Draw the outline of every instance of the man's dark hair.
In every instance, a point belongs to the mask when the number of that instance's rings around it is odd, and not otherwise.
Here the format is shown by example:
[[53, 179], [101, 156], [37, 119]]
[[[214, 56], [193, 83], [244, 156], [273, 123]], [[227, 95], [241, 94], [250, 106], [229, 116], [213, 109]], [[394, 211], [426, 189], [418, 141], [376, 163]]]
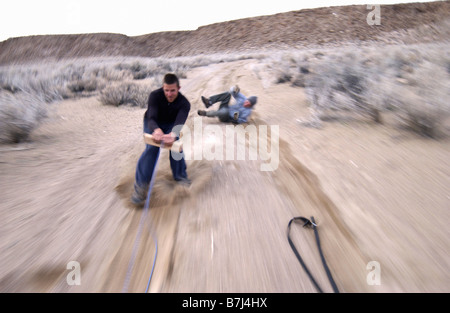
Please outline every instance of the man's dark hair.
[[169, 73], [164, 76], [163, 84], [164, 83], [170, 85], [176, 83], [178, 87], [179, 85], [179, 81], [178, 77], [175, 74]]

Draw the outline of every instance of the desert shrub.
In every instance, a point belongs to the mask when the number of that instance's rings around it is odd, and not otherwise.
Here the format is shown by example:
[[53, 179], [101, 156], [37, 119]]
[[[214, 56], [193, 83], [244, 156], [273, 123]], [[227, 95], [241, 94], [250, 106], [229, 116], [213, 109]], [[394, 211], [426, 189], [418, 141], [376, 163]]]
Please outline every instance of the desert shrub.
[[442, 121], [450, 114], [450, 106], [448, 102], [449, 92], [447, 87], [450, 77], [447, 66], [450, 59], [447, 48], [436, 45], [425, 45], [423, 46], [392, 46], [381, 49], [373, 48], [360, 48], [354, 51], [339, 49], [323, 53], [320, 59], [309, 65], [305, 88], [312, 114], [309, 120], [305, 124], [317, 127], [321, 126], [323, 121], [337, 112], [345, 112], [367, 116], [378, 122], [382, 121], [381, 117], [382, 113], [388, 110], [394, 113], [402, 124], [422, 134], [434, 137], [442, 126]]
[[82, 79], [75, 81], [73, 81], [67, 84], [67, 87], [71, 92], [79, 94], [85, 94], [89, 95], [94, 92], [101, 86], [100, 81], [99, 79], [94, 79], [90, 78], [92, 79]]
[[41, 98], [48, 103], [54, 102], [62, 99], [60, 92], [62, 86], [56, 83], [52, 77], [41, 75], [36, 71], [28, 70], [20, 70], [16, 71], [10, 70], [9, 71], [5, 71], [1, 78], [0, 85], [2, 89], [14, 94], [22, 92], [33, 94]]
[[327, 56], [324, 61], [317, 64], [314, 68], [310, 78], [305, 84], [307, 94], [313, 114], [313, 126], [320, 126], [321, 121], [336, 112], [342, 113], [343, 112], [355, 113], [359, 115], [367, 116], [378, 122], [380, 121], [380, 110], [378, 102], [372, 101], [377, 89], [375, 83], [378, 80], [377, 73], [370, 68], [353, 53], [347, 53], [340, 55], [335, 55]]
[[144, 79], [148, 77], [149, 75], [149, 73], [144, 70], [140, 70], [142, 71], [135, 72], [131, 75], [133, 75], [133, 79], [138, 80]]
[[15, 93], [20, 91], [20, 88], [12, 84], [6, 82], [2, 82], [1, 84], [0, 82], [0, 89], [3, 90], [7, 91], [14, 94]]
[[39, 97], [43, 98], [46, 103], [50, 103], [61, 100], [62, 98], [61, 94], [61, 90], [62, 86], [54, 82], [52, 78], [37, 77], [37, 79], [31, 80], [26, 84], [22, 87], [22, 90], [30, 94], [39, 96]]
[[448, 102], [450, 91], [448, 87], [448, 83], [450, 76], [445, 67], [426, 61], [422, 61], [419, 65], [415, 66], [414, 70], [410, 72], [402, 74], [395, 82], [395, 87], [390, 90], [389, 96], [393, 105], [398, 113], [398, 119], [403, 125], [416, 132], [431, 137], [436, 137], [440, 134], [442, 123], [450, 114], [450, 106]]
[[277, 76], [277, 78], [276, 83], [280, 84], [283, 83], [290, 82], [292, 78], [292, 76], [289, 72], [289, 71], [280, 70]]
[[168, 70], [167, 72], [175, 73], [178, 77], [180, 79], [186, 78], [187, 76], [187, 72], [190, 68], [189, 64], [187, 64], [179, 60], [177, 60], [170, 62], [168, 65]]
[[300, 64], [298, 67], [298, 72], [292, 77], [291, 82], [292, 82], [292, 86], [299, 87], [306, 87], [306, 84], [311, 72], [310, 73], [309, 65], [306, 64], [306, 61], [305, 64]]
[[139, 72], [145, 69], [146, 67], [146, 66], [142, 64], [142, 63], [138, 61], [135, 61], [131, 64], [130, 69], [133, 72]]
[[65, 89], [61, 81], [43, 71], [34, 68], [16, 67], [10, 68], [2, 68], [0, 78], [0, 84], [1, 88], [0, 93], [0, 142], [19, 142], [27, 139], [32, 131], [38, 126], [47, 115], [49, 104], [61, 100]]
[[[313, 54], [310, 54], [306, 51], [287, 51], [279, 52], [280, 51], [266, 55], [255, 55], [255, 57], [266, 63], [266, 67], [265, 71], [270, 72], [272, 76], [272, 83], [278, 84], [291, 83], [291, 86], [298, 87], [305, 87], [307, 82], [310, 78], [310, 70], [312, 65], [318, 57]], [[257, 77], [260, 77], [262, 69], [258, 69]]]
[[146, 65], [141, 62], [137, 60], [130, 63], [124, 63], [122, 62], [116, 65], [114, 69], [128, 73], [128, 75], [132, 76], [133, 79], [138, 80], [144, 79], [150, 76], [151, 76], [151, 71]]
[[149, 94], [151, 90], [150, 87], [128, 82], [124, 83], [110, 86], [101, 91], [100, 96], [100, 102], [106, 105], [121, 106], [119, 105], [129, 104], [133, 106], [146, 107]]
[[279, 84], [290, 82], [295, 75], [296, 69], [296, 64], [295, 59], [292, 54], [285, 53], [287, 54], [277, 54], [272, 56], [271, 64], [272, 70], [274, 73], [274, 83]]
[[17, 143], [26, 140], [30, 134], [40, 123], [47, 115], [47, 105], [44, 99], [28, 93], [13, 94], [5, 92], [0, 92], [0, 142], [5, 143]]
[[97, 77], [101, 78], [107, 81], [120, 81], [129, 80], [133, 78], [131, 72], [126, 70], [118, 70], [113, 67], [109, 66], [105, 66], [97, 70]]
[[64, 64], [59, 66], [56, 70], [56, 74], [53, 75], [58, 82], [63, 83], [65, 82], [78, 80], [82, 79], [86, 72], [86, 66], [83, 64], [68, 63], [70, 64]]
[[166, 73], [171, 72], [177, 74], [179, 78], [186, 78], [186, 74], [189, 69], [192, 65], [186, 60], [182, 60], [163, 58], [155, 58], [157, 59], [143, 60], [145, 59], [126, 62], [122, 62], [114, 66], [114, 69], [122, 72], [129, 76], [128, 78], [136, 80], [141, 80], [157, 76], [161, 76]]

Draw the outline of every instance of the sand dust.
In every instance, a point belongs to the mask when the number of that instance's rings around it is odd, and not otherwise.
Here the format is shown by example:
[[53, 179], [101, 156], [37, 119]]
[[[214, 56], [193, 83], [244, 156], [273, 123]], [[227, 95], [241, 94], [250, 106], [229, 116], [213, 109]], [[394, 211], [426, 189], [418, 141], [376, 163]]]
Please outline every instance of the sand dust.
[[[252, 70], [255, 59], [217, 64], [192, 70], [182, 82], [181, 92], [191, 101], [192, 107], [187, 124], [191, 129], [201, 106], [200, 96], [221, 92], [238, 83], [245, 95], [258, 95], [259, 101], [249, 124], [258, 128], [263, 125], [279, 125], [279, 162], [276, 171], [261, 171], [261, 165], [268, 162], [260, 158], [253, 160], [187, 160], [188, 173], [193, 182], [190, 187], [179, 186], [171, 179], [167, 150], [162, 152], [148, 215], [140, 229], [140, 221], [144, 210], [130, 205], [129, 201], [137, 159], [144, 148], [141, 126], [144, 109], [103, 106], [95, 97], [64, 101], [56, 105], [49, 120], [36, 130], [29, 141], [18, 145], [2, 145], [0, 154], [1, 194], [0, 292], [145, 292], [157, 248], [156, 261], [149, 292], [316, 292], [289, 246], [286, 236], [287, 224], [293, 216], [315, 217], [326, 259], [341, 292], [450, 292], [449, 257], [450, 245], [449, 241], [450, 167], [448, 161], [450, 147], [448, 139], [432, 140], [398, 129], [387, 115], [385, 124], [377, 124], [365, 119], [347, 117], [326, 122], [323, 129], [306, 128], [296, 120], [307, 118], [309, 114], [303, 88], [270, 84], [256, 76]], [[331, 291], [315, 245], [313, 231], [294, 224], [291, 235], [308, 266], [326, 293]], [[72, 286], [67, 283], [69, 261], [78, 261], [81, 267], [81, 284]], [[379, 285], [367, 284], [372, 268], [367, 266], [370, 261], [377, 261], [381, 269]], [[214, 119], [203, 118], [203, 127], [219, 127], [225, 133], [225, 126]], [[133, 268], [129, 267], [138, 230], [141, 234]]]

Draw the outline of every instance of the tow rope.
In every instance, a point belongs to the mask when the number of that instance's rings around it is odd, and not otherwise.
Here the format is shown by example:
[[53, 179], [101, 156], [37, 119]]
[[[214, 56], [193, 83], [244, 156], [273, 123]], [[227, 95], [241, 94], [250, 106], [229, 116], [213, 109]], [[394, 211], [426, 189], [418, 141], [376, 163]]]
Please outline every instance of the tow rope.
[[290, 233], [291, 223], [300, 221], [303, 222], [303, 227], [305, 228], [310, 227], [308, 228], [313, 228], [315, 234], [315, 238], [323, 265], [326, 272], [331, 285], [335, 293], [339, 293], [338, 287], [335, 282], [329, 269], [322, 251], [318, 232], [317, 228], [317, 224], [315, 222], [314, 217], [311, 216], [311, 220], [304, 217], [295, 217], [290, 220], [288, 224], [287, 231], [287, 235], [288, 241], [294, 253], [305, 271], [314, 285], [318, 292], [323, 293], [323, 291], [318, 284], [311, 273], [301, 257], [292, 240], [291, 241]]
[[[159, 162], [159, 158], [161, 149], [158, 152], [157, 158], [154, 166], [154, 170], [152, 176], [144, 207], [144, 212], [142, 213], [139, 225], [138, 232], [136, 236], [135, 243], [133, 249], [132, 255], [129, 263], [122, 292], [127, 292], [129, 283], [131, 278], [131, 275], [135, 260], [138, 247], [139, 247], [143, 226], [149, 211], [149, 206], [150, 202], [151, 194], [153, 187]], [[145, 292], [146, 293], [148, 292], [150, 284], [153, 274], [155, 266], [158, 249], [157, 240], [155, 234], [152, 233], [155, 244], [155, 254], [151, 271]], [[163, 144], [161, 144], [161, 148], [163, 149]]]

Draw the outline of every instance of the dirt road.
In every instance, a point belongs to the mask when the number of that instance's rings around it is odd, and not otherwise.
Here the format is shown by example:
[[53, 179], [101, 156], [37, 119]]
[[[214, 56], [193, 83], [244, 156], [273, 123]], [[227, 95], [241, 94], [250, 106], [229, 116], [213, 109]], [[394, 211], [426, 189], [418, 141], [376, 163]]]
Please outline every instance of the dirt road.
[[[330, 123], [322, 130], [302, 127], [296, 120], [308, 115], [303, 89], [266, 83], [251, 70], [255, 60], [216, 64], [192, 70], [182, 82], [181, 92], [191, 101], [192, 107], [187, 126], [192, 131], [201, 120], [203, 141], [193, 141], [192, 151], [201, 151], [201, 158], [187, 160], [189, 177], [194, 181], [189, 188], [176, 185], [171, 180], [166, 150], [162, 153], [152, 197], [151, 209], [145, 221], [133, 268], [128, 270], [143, 211], [128, 204], [136, 162], [144, 147], [141, 130], [143, 109], [103, 106], [94, 97], [58, 103], [50, 120], [34, 133], [30, 142], [14, 146], [2, 146], [0, 157], [1, 184], [0, 211], [2, 218], [0, 253], [0, 290], [4, 292], [144, 292], [155, 256], [157, 242], [158, 252], [149, 292], [316, 292], [293, 253], [286, 238], [287, 223], [294, 216], [314, 217], [318, 223], [325, 257], [341, 292], [393, 292], [450, 291], [448, 221], [450, 170], [448, 162], [449, 148], [448, 141], [432, 141], [401, 132], [388, 125], [373, 125], [368, 121], [352, 120], [341, 123]], [[202, 107], [199, 97], [227, 90], [237, 83], [245, 95], [258, 95], [258, 104], [249, 124], [259, 131], [265, 126], [278, 126], [279, 132], [269, 131], [277, 144], [266, 150], [272, 158], [279, 157], [275, 171], [262, 171], [261, 166], [268, 163], [267, 155], [260, 154], [252, 161], [247, 153], [245, 160], [208, 160], [205, 152], [215, 153], [216, 142], [225, 143], [226, 126], [213, 119], [200, 119], [195, 112]], [[292, 236], [304, 259], [324, 290], [331, 291], [315, 245], [313, 232], [296, 225], [292, 230]], [[67, 285], [67, 265], [72, 260], [81, 264], [81, 285]], [[369, 261], [377, 261], [381, 267], [381, 285], [367, 284]]]

